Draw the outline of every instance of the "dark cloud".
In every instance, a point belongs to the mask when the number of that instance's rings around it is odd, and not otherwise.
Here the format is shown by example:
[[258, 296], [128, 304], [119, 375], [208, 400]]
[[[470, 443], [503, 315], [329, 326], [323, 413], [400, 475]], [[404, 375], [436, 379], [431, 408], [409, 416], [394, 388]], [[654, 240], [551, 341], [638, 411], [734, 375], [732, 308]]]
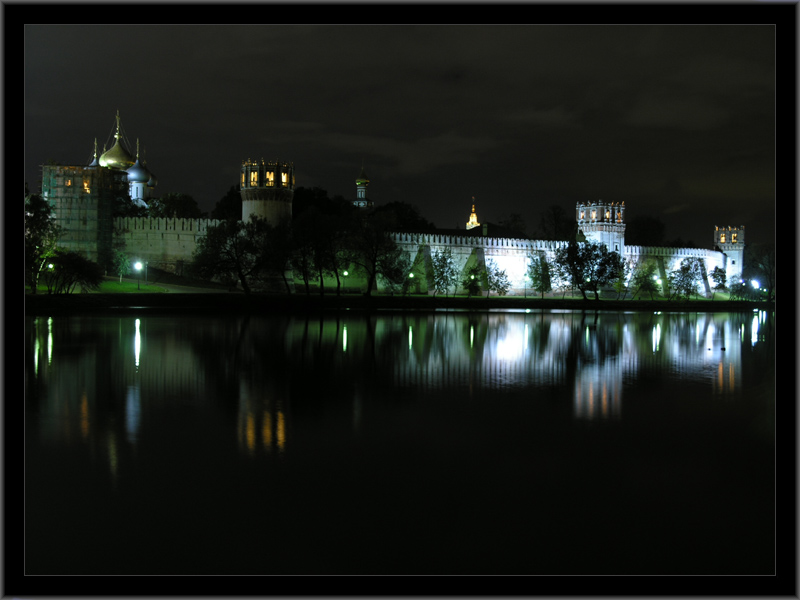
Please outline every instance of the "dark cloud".
[[376, 203], [402, 200], [416, 205], [440, 227], [464, 226], [475, 195], [480, 219], [496, 221], [516, 211], [534, 228], [543, 208], [556, 203], [570, 210], [576, 201], [625, 200], [629, 213], [661, 217], [668, 225], [668, 235], [706, 244], [715, 224], [752, 224], [765, 240], [773, 236], [775, 171], [775, 28], [768, 25], [257, 25], [155, 25], [26, 25], [25, 30], [25, 178], [36, 181], [38, 166], [50, 159], [76, 164], [90, 159], [94, 140], [108, 144], [117, 109], [132, 145], [139, 139], [151, 168], [159, 176], [159, 192], [181, 191], [193, 195], [207, 211], [238, 181], [239, 164], [248, 157], [294, 161], [300, 185], [318, 187], [351, 198], [362, 164], [371, 178], [370, 194]]

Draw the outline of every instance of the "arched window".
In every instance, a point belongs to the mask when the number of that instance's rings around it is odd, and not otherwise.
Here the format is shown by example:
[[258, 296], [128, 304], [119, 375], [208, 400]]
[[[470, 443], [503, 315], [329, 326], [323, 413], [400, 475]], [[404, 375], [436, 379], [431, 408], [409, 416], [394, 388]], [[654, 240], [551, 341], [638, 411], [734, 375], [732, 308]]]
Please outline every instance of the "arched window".
[[721, 234], [720, 235], [720, 243], [725, 243], [726, 241], [726, 235], [727, 234], [723, 233]]

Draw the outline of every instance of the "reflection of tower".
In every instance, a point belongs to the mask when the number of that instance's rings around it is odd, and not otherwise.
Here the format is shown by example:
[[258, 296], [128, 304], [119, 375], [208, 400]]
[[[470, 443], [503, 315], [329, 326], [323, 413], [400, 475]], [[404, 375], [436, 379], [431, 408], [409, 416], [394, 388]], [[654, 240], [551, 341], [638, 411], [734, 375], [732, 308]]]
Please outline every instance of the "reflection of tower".
[[242, 220], [246, 222], [252, 216], [261, 217], [274, 226], [290, 220], [292, 216], [292, 205], [295, 180], [293, 164], [276, 162], [252, 161], [248, 159], [242, 163], [241, 171], [240, 192], [242, 200]]
[[620, 203], [598, 201], [590, 204], [578, 203], [576, 207], [576, 219], [578, 223], [578, 227], [586, 239], [606, 245], [609, 250], [624, 254], [624, 234], [625, 230], [624, 215], [625, 207], [624, 202]]
[[240, 449], [249, 455], [253, 455], [258, 451], [269, 453], [276, 451], [280, 453], [284, 452], [287, 439], [287, 415], [283, 400], [279, 396], [274, 402], [270, 399], [274, 394], [268, 394], [264, 397], [264, 390], [257, 389], [253, 390], [250, 385], [244, 384], [241, 388], [237, 426], [237, 435]]
[[736, 227], [727, 226], [729, 227], [715, 227], [714, 236], [714, 245], [725, 254], [726, 258], [725, 265], [726, 277], [729, 282], [733, 281], [737, 281], [741, 278], [743, 269], [743, 261], [745, 245], [744, 234], [744, 226]]
[[473, 197], [472, 211], [470, 215], [469, 220], [466, 224], [466, 230], [481, 226], [477, 219], [476, 211], [474, 202], [475, 198]]

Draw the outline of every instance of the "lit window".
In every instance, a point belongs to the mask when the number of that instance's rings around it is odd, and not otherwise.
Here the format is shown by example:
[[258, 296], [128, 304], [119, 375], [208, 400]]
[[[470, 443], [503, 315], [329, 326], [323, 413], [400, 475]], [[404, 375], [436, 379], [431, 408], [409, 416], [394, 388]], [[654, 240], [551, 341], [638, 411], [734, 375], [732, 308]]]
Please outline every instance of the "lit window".
[[246, 182], [245, 179], [245, 174], [246, 173], [242, 172], [241, 177], [241, 185], [244, 186]]
[[596, 210], [593, 209], [591, 213], [592, 215], [592, 219], [593, 221], [596, 220]]
[[268, 171], [266, 172], [267, 186], [273, 186], [274, 184], [274, 172]]
[[731, 243], [737, 243], [737, 238], [738, 234], [736, 233], [732, 233], [732, 236]]
[[610, 211], [607, 210], [605, 215], [605, 219], [608, 220], [610, 220]]
[[585, 211], [581, 211], [580, 214], [580, 218], [581, 220], [585, 219]]
[[720, 243], [725, 243], [726, 241], [726, 234], [722, 233], [721, 235], [720, 233]]
[[250, 182], [251, 186], [257, 186], [258, 184], [258, 175], [257, 171], [251, 171], [250, 176]]
[[83, 183], [83, 188], [86, 193], [90, 193], [90, 184], [89, 180], [84, 180]]
[[66, 179], [65, 185], [68, 187], [72, 185], [72, 180], [70, 179]]
[[281, 173], [281, 178], [282, 186], [286, 186], [286, 185], [288, 181], [288, 174], [286, 173]]

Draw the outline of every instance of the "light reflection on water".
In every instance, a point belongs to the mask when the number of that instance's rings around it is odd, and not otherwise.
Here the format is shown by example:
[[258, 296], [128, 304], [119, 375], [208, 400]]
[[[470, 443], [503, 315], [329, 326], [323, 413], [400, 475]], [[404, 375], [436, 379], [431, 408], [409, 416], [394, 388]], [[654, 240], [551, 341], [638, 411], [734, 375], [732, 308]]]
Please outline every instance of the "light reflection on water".
[[[293, 458], [324, 465], [318, 480], [329, 470], [350, 483], [363, 475], [343, 471], [342, 460], [356, 443], [371, 470], [370, 456], [398, 472], [410, 457], [423, 456], [416, 479], [436, 481], [445, 470], [468, 473], [473, 486], [502, 490], [496, 475], [480, 475], [474, 466], [487, 454], [506, 461], [506, 449], [512, 452], [507, 469], [531, 470], [542, 483], [560, 484], [556, 471], [581, 472], [589, 456], [614, 456], [608, 463], [641, 483], [640, 454], [660, 457], [664, 449], [637, 446], [626, 466], [615, 453], [624, 423], [644, 441], [667, 427], [678, 441], [690, 431], [693, 416], [729, 422], [732, 411], [749, 410], [756, 393], [769, 393], [774, 372], [774, 313], [662, 313], [500, 312], [481, 313], [338, 313], [306, 318], [297, 316], [205, 318], [140, 315], [26, 318], [26, 442], [33, 465], [51, 463], [67, 449], [85, 450], [87, 463], [70, 463], [69, 469], [86, 469], [86, 478], [98, 466], [114, 483], [171, 479], [173, 473], [206, 469], [224, 478], [244, 465], [285, 464]], [[572, 457], [571, 439], [588, 444], [578, 431], [596, 431], [603, 443], [575, 459], [555, 454], [554, 446]], [[769, 417], [753, 426], [768, 436], [772, 425]], [[540, 497], [556, 506], [561, 501], [549, 491]], [[253, 484], [247, 482], [246, 493], [266, 494]], [[681, 463], [670, 471], [686, 476], [688, 467]], [[385, 481], [374, 470], [364, 481]], [[717, 458], [694, 457], [702, 465]], [[270, 495], [281, 486], [269, 484]]]
[[134, 444], [143, 424], [159, 405], [219, 402], [210, 390], [222, 386], [227, 396], [233, 388], [238, 395], [237, 440], [251, 454], [257, 445], [277, 451], [285, 449], [287, 430], [287, 404], [294, 402], [293, 393], [307, 391], [311, 382], [334, 393], [337, 389], [355, 390], [354, 381], [378, 381], [379, 386], [425, 393], [466, 390], [477, 395], [500, 391], [527, 391], [533, 400], [542, 389], [570, 390], [574, 419], [624, 418], [625, 388], [644, 374], [702, 384], [712, 396], [736, 394], [742, 388], [742, 355], [766, 344], [771, 316], [762, 311], [737, 314], [693, 313], [580, 313], [576, 312], [392, 314], [367, 317], [350, 313], [312, 318], [175, 319], [160, 317], [54, 317], [29, 319], [27, 352], [37, 395], [42, 431], [46, 440], [86, 439], [99, 406], [123, 392], [125, 406], [120, 415], [126, 440]]

